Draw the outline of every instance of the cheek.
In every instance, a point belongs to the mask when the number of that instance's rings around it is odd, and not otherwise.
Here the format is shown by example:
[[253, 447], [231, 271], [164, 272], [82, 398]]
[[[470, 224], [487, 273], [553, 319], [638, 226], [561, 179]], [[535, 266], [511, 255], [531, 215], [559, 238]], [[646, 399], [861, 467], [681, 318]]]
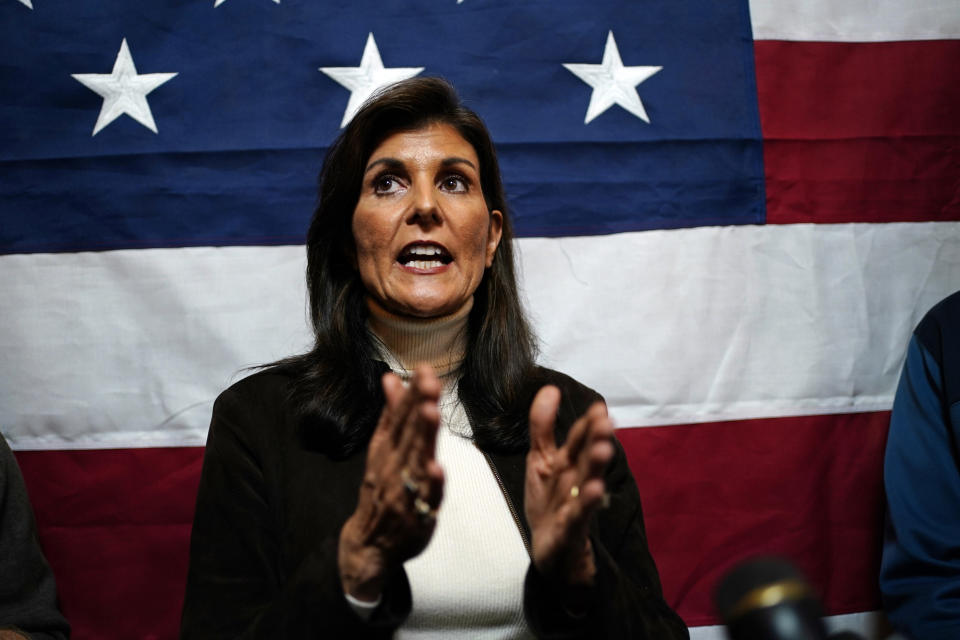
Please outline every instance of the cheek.
[[389, 269], [392, 259], [385, 247], [377, 244], [366, 239], [356, 242], [356, 266], [360, 273], [362, 278], [379, 277], [375, 274], [381, 274]]
[[470, 244], [471, 244], [474, 259], [479, 262], [481, 268], [485, 267], [487, 262], [489, 231], [486, 224], [478, 224], [473, 231]]
[[389, 234], [379, 225], [376, 216], [366, 215], [358, 211], [354, 216], [352, 228], [356, 255], [355, 261], [362, 270], [365, 266], [370, 269], [374, 264], [388, 260], [392, 261], [389, 249]]

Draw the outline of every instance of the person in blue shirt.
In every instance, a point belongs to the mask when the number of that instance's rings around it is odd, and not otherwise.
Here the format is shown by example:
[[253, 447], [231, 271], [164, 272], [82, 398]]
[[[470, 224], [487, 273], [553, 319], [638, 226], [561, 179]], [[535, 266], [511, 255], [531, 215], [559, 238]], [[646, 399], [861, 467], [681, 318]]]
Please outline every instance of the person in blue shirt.
[[960, 296], [957, 292], [943, 300], [930, 310], [916, 328], [909, 343], [906, 360], [894, 401], [884, 463], [884, 480], [887, 502], [887, 514], [880, 580], [884, 606], [890, 620], [899, 631], [916, 640], [960, 639], [960, 447]]

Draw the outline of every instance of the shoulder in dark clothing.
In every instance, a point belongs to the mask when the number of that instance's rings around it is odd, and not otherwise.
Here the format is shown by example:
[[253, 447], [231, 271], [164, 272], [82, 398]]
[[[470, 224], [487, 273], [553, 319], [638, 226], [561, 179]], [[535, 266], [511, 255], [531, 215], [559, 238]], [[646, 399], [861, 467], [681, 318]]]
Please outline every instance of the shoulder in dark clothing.
[[28, 633], [35, 640], [60, 639], [69, 638], [69, 625], [58, 609], [56, 588], [52, 572], [42, 552], [37, 536], [34, 518], [20, 470], [6, 441], [0, 435], [0, 630], [11, 628]]
[[960, 371], [954, 369], [960, 367], [960, 290], [942, 300], [929, 310], [915, 330], [915, 334], [922, 347], [929, 353], [941, 368], [941, 376], [944, 387], [944, 400], [948, 407], [960, 401]]

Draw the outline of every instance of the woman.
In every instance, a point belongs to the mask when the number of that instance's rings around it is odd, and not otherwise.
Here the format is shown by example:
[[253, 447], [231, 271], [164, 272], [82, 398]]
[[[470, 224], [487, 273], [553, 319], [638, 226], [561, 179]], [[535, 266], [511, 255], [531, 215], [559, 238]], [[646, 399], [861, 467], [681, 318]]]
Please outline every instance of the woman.
[[182, 633], [185, 638], [238, 637], [586, 637], [687, 638], [683, 622], [663, 603], [656, 568], [647, 550], [637, 490], [599, 395], [562, 374], [534, 366], [534, 342], [518, 300], [511, 243], [512, 233], [493, 145], [483, 124], [442, 80], [422, 78], [396, 84], [364, 105], [330, 149], [320, 175], [320, 198], [307, 236], [307, 275], [315, 344], [309, 353], [283, 361], [232, 386], [215, 403], [195, 516]]

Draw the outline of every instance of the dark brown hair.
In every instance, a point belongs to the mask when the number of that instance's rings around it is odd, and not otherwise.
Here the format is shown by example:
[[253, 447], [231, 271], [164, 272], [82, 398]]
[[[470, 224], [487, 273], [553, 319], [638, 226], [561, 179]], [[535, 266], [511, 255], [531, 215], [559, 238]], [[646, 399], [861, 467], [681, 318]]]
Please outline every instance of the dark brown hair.
[[468, 326], [468, 343], [458, 391], [473, 427], [475, 440], [484, 450], [517, 450], [527, 447], [526, 411], [536, 389], [535, 342], [518, 297], [512, 241], [513, 233], [493, 141], [480, 117], [462, 104], [454, 89], [441, 78], [416, 78], [391, 85], [365, 103], [329, 149], [319, 175], [319, 198], [307, 235], [307, 283], [315, 342], [310, 352], [275, 364], [293, 376], [292, 400], [304, 419], [304, 434], [333, 455], [349, 455], [368, 441], [384, 402], [379, 378], [387, 368], [376, 359], [376, 348], [367, 328], [366, 292], [353, 262], [352, 216], [359, 197], [366, 161], [379, 144], [394, 133], [421, 129], [436, 123], [449, 124], [474, 148], [478, 156], [481, 187], [488, 210], [498, 209], [503, 215], [502, 236], [491, 267], [487, 268], [476, 292]]

